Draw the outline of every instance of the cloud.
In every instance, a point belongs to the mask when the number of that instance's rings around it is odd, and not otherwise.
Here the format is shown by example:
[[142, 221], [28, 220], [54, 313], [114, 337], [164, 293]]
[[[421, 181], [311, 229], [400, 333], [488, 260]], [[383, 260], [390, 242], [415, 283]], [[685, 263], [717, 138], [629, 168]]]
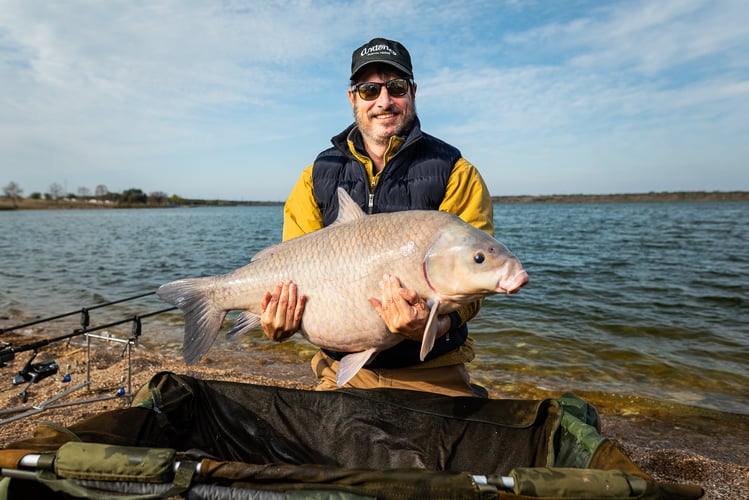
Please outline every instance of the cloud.
[[[540, 51], [540, 47], [557, 58], [513, 60], [511, 66], [498, 65], [481, 68], [446, 68], [423, 83], [419, 89], [419, 110], [429, 109], [429, 116], [449, 114], [453, 118], [437, 131], [479, 153], [488, 138], [494, 147], [493, 157], [502, 163], [503, 157], [539, 168], [541, 163], [548, 165], [543, 172], [564, 171], [564, 165], [580, 165], [589, 161], [588, 172], [611, 172], [611, 166], [670, 155], [673, 161], [689, 163], [695, 156], [707, 160], [699, 151], [714, 151], [704, 145], [706, 137], [727, 147], [726, 151], [747, 151], [736, 131], [747, 132], [746, 117], [749, 110], [747, 61], [737, 58], [736, 47], [749, 47], [749, 36], [740, 26], [747, 15], [735, 8], [704, 2], [662, 2], [626, 3], [603, 7], [563, 22], [555, 21], [514, 31], [504, 37], [517, 53]], [[740, 154], [727, 154], [720, 159], [734, 166], [741, 161]], [[714, 69], [708, 72], [700, 69], [704, 66]]]
[[[419, 112], [426, 130], [453, 143], [490, 171], [485, 175], [501, 186], [497, 164], [521, 164], [525, 169], [517, 183], [533, 194], [538, 177], [557, 179], [557, 172], [570, 168], [567, 178], [558, 178], [558, 190], [601, 189], [605, 182], [586, 187], [579, 165], [589, 165], [588, 177], [652, 157], [686, 163], [721, 144], [723, 161], [732, 166], [745, 157], [747, 98], [747, 10], [740, 1], [586, 2], [571, 3], [470, 1], [465, 3], [373, 1], [210, 2], [165, 0], [146, 2], [36, 2], [4, 0], [0, 9], [0, 77], [5, 91], [0, 96], [0, 154], [13, 174], [2, 172], [2, 177], [19, 182], [28, 193], [68, 177], [73, 184], [111, 184], [110, 189], [172, 190], [189, 197], [248, 197], [271, 194], [258, 179], [272, 170], [273, 197], [283, 199], [303, 167], [352, 119], [345, 94], [351, 50], [365, 40], [380, 35], [404, 41], [414, 56]], [[747, 185], [746, 176], [729, 184]]]
[[[216, 148], [219, 142], [228, 147], [263, 136], [267, 141], [284, 129], [289, 131], [288, 118], [274, 115], [301, 87], [291, 67], [309, 68], [336, 48], [335, 39], [319, 36], [335, 15], [333, 8], [302, 3], [291, 10], [267, 3], [161, 2], [42, 3], [34, 2], [6, 2], [0, 12], [2, 58], [0, 77], [8, 91], [0, 100], [4, 118], [0, 118], [3, 131], [2, 148], [11, 166], [34, 162], [39, 168], [64, 173], [82, 169], [127, 169], [129, 165], [165, 157]], [[310, 69], [304, 85], [315, 88], [329, 77], [315, 77]]]

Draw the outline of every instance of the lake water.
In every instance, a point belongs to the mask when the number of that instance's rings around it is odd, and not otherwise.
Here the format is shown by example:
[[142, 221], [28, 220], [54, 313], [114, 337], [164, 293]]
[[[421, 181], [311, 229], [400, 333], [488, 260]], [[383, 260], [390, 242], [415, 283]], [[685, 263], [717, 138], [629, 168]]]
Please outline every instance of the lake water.
[[[717, 203], [667, 203], [495, 205], [497, 236], [522, 260], [532, 280], [516, 295], [490, 297], [470, 326], [479, 354], [470, 367], [474, 379], [493, 388], [599, 393], [617, 397], [634, 396], [749, 416], [749, 203], [736, 202]], [[255, 252], [281, 240], [281, 206], [176, 209], [0, 211], [0, 323], [3, 327], [153, 291], [164, 282], [179, 278], [223, 273], [244, 265]], [[143, 342], [176, 348], [181, 340], [181, 313], [163, 313], [144, 321]], [[92, 324], [113, 320], [106, 314], [143, 314], [169, 306], [154, 296], [92, 312]], [[242, 345], [275, 346], [259, 333]], [[232, 349], [223, 343], [213, 349]]]

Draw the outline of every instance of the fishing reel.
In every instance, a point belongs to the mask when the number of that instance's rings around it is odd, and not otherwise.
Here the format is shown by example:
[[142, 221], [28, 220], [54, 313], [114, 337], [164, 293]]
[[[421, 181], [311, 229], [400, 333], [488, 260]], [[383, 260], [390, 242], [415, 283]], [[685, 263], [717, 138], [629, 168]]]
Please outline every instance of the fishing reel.
[[0, 368], [7, 366], [7, 363], [11, 361], [15, 358], [15, 353], [12, 349], [12, 345], [8, 343], [4, 343], [0, 348]]
[[59, 370], [59, 365], [53, 360], [48, 362], [32, 363], [38, 353], [35, 350], [32, 355], [23, 368], [12, 380], [13, 385], [27, 384], [21, 393], [21, 398], [24, 403], [28, 401], [28, 390], [32, 384], [37, 383], [46, 378], [56, 374]]

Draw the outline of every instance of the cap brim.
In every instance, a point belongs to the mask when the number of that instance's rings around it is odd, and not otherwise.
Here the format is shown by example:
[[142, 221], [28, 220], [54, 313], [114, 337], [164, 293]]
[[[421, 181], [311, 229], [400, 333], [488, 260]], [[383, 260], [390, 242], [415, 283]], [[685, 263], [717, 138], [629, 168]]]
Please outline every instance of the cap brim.
[[406, 75], [410, 78], [414, 78], [412, 72], [404, 66], [395, 62], [391, 60], [373, 59], [367, 61], [354, 69], [349, 79], [353, 79], [355, 75], [361, 71], [365, 67], [372, 64], [376, 63], [385, 64], [395, 68]]

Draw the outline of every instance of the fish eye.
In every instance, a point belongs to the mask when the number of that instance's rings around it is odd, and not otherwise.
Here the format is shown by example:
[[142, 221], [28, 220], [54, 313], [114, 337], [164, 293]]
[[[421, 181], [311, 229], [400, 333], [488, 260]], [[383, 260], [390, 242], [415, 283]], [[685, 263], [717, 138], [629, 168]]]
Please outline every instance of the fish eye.
[[478, 264], [482, 264], [485, 260], [485, 256], [484, 253], [480, 252], [476, 252], [478, 253], [475, 253], [473, 258], [474, 262]]

